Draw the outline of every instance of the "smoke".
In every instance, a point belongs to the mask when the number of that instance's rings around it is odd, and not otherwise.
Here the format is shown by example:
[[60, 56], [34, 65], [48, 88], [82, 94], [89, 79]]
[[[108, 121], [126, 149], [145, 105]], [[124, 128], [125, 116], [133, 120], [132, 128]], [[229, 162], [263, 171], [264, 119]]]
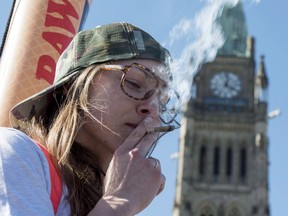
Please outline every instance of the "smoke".
[[173, 27], [169, 34], [169, 46], [171, 47], [176, 39], [177, 40], [178, 40], [190, 35], [193, 34], [193, 20], [186, 19], [182, 19], [178, 24]]
[[253, 0], [251, 1], [252, 5], [253, 3], [258, 4], [262, 1], [260, 0]]
[[[191, 96], [191, 86], [193, 77], [201, 65], [206, 62], [213, 61], [217, 53], [217, 50], [223, 46], [225, 39], [222, 33], [220, 24], [219, 26], [216, 20], [221, 14], [225, 5], [228, 4], [234, 6], [241, 0], [206, 0], [206, 3], [202, 10], [197, 13], [194, 19], [183, 19], [170, 30], [168, 42], [164, 43], [172, 50], [174, 45], [177, 41], [186, 41], [186, 44], [181, 53], [179, 58], [174, 58], [172, 65], [172, 71], [174, 74], [173, 88], [181, 95], [182, 105], [186, 103]], [[258, 4], [262, 0], [248, 0], [252, 3]], [[192, 40], [193, 37], [191, 35], [195, 38]]]

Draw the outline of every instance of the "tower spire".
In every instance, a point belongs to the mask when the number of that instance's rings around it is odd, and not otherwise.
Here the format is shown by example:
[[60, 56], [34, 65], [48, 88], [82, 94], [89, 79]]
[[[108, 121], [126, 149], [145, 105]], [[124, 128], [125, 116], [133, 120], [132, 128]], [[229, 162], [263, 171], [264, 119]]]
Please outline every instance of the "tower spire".
[[230, 55], [242, 57], [249, 57], [249, 52], [247, 52], [247, 30], [243, 8], [241, 1], [239, 1], [239, 2], [236, 6], [234, 5], [228, 4], [224, 6], [223, 11], [221, 15], [218, 20], [220, 25], [222, 28], [222, 30], [225, 41], [224, 45], [218, 51], [218, 55]]
[[267, 102], [268, 98], [267, 92], [268, 86], [268, 78], [266, 72], [265, 61], [264, 63], [265, 58], [264, 55], [261, 55], [260, 63], [258, 72], [257, 73], [255, 81], [255, 88], [256, 94], [255, 94], [257, 101], [266, 102]]
[[266, 73], [266, 69], [264, 61], [265, 60], [265, 56], [263, 55], [261, 55], [260, 64], [256, 79], [256, 85], [262, 88], [263, 89], [267, 89], [268, 85], [268, 79]]

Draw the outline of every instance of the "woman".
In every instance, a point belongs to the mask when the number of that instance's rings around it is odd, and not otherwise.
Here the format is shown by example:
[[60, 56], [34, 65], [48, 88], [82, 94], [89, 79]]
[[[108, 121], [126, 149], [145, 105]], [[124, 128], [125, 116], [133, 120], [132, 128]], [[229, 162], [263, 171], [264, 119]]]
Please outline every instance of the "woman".
[[[169, 84], [171, 77], [169, 71], [169, 52], [146, 32], [128, 23], [114, 23], [78, 33], [58, 61], [54, 83], [52, 86], [18, 104], [12, 109], [10, 117], [11, 123], [15, 129], [1, 128], [0, 133], [1, 137], [0, 148], [1, 215], [110, 215], [125, 216], [134, 215], [146, 208], [156, 195], [164, 189], [165, 178], [161, 171], [160, 161], [149, 156], [160, 135], [152, 129], [175, 121], [175, 116], [169, 112], [168, 104], [171, 91]], [[59, 198], [58, 205], [54, 201], [54, 195]], [[58, 185], [57, 173], [63, 186]], [[172, 126], [164, 127], [169, 130]], [[53, 189], [58, 186], [58, 190]]]

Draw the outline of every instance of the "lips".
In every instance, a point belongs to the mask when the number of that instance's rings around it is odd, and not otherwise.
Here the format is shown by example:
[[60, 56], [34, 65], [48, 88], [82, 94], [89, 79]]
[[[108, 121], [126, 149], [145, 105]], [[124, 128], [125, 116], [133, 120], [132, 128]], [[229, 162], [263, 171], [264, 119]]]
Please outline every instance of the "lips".
[[126, 125], [133, 128], [134, 130], [138, 125], [139, 124], [130, 123], [126, 123]]

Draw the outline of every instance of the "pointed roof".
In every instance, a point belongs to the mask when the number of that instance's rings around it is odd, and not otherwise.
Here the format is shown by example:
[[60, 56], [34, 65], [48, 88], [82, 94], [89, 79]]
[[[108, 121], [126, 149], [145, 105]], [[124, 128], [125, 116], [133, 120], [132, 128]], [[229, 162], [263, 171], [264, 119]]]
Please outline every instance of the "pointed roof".
[[257, 85], [262, 88], [265, 89], [267, 89], [268, 85], [268, 79], [266, 74], [266, 70], [264, 60], [264, 55], [262, 55], [261, 58], [260, 66], [256, 77], [256, 85]]
[[239, 3], [235, 5], [228, 4], [224, 6], [223, 11], [221, 15], [218, 19], [218, 21], [222, 28], [222, 30], [225, 40], [223, 47], [218, 50], [218, 55], [230, 55], [242, 57], [250, 57], [247, 55], [249, 55], [247, 51], [247, 45], [246, 43], [248, 35], [247, 30], [243, 8], [241, 1], [239, 1]]

